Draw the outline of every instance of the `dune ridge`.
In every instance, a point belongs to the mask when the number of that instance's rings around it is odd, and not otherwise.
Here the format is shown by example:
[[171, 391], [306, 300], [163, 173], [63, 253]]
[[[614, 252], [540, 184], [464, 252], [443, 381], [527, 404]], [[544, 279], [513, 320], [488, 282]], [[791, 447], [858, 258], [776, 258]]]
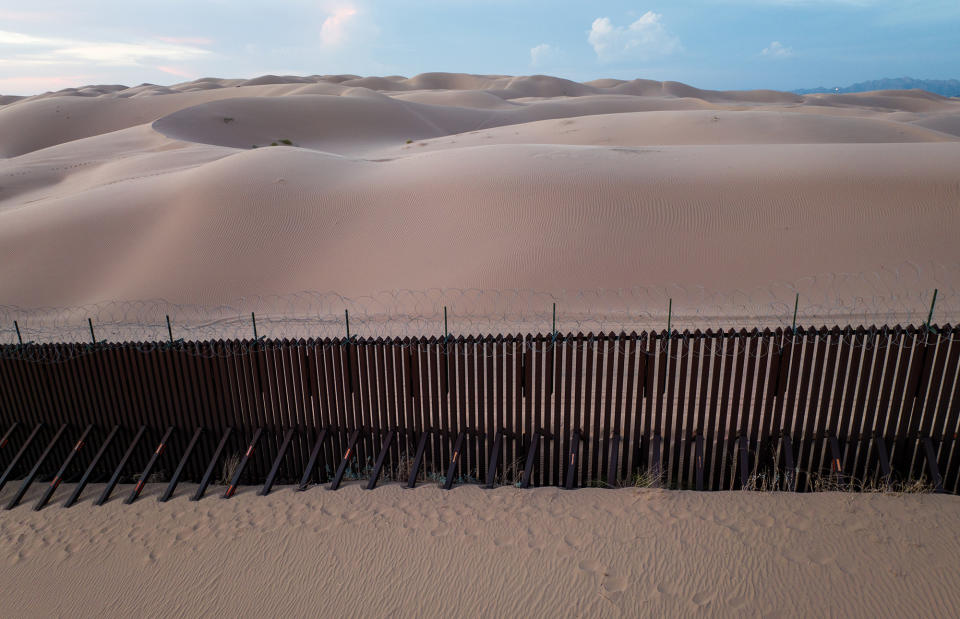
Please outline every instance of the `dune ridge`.
[[[551, 291], [704, 285], [717, 292], [750, 289], [827, 273], [880, 272], [902, 264], [953, 264], [958, 259], [953, 234], [960, 208], [960, 102], [917, 91], [802, 96], [768, 91], [706, 91], [675, 82], [604, 80], [582, 83], [550, 77], [431, 73], [414, 76], [264, 76], [250, 80], [202, 79], [169, 86], [92, 86], [12, 100], [0, 110], [0, 283], [5, 305], [66, 307], [104, 301], [164, 298], [173, 303], [217, 304], [249, 295], [283, 295], [302, 290], [335, 291], [351, 298], [396, 289], [530, 289]], [[945, 279], [916, 278], [904, 283], [908, 295], [960, 288], [960, 276], [950, 271]]]

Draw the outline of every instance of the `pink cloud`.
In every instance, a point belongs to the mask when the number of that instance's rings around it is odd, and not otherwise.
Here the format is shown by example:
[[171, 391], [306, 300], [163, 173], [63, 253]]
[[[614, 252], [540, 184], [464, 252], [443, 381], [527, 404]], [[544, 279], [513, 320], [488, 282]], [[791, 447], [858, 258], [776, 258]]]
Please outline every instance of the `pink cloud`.
[[0, 93], [14, 93], [33, 94], [45, 91], [54, 91], [70, 87], [77, 87], [97, 81], [97, 76], [91, 75], [73, 75], [71, 76], [19, 77], [0, 78]]
[[165, 66], [155, 66], [156, 69], [166, 73], [180, 77], [189, 78], [193, 78], [196, 76], [194, 74], [182, 69], [179, 69], [175, 67]]
[[19, 21], [52, 21], [64, 16], [64, 13], [52, 11], [18, 11], [0, 10], [0, 20]]

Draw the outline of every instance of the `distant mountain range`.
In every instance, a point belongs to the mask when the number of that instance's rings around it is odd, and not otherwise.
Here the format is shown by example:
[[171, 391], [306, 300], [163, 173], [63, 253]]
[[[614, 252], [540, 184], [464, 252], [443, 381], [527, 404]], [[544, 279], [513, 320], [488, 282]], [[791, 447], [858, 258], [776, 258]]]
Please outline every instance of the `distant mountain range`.
[[895, 90], [920, 89], [943, 96], [952, 97], [960, 96], [960, 80], [953, 79], [947, 80], [929, 80], [906, 77], [890, 78], [860, 82], [847, 87], [831, 88], [817, 87], [819, 88], [793, 90], [797, 94], [832, 93], [830, 92], [851, 93], [880, 90]]

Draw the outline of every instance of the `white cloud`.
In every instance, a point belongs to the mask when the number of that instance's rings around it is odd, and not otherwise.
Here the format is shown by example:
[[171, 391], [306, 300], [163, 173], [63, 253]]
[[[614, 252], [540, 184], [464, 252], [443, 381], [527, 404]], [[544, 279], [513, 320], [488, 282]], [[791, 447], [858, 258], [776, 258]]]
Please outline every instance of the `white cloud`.
[[793, 52], [792, 48], [786, 47], [778, 41], [772, 41], [769, 46], [763, 49], [761, 53], [762, 55], [774, 58], [783, 58], [792, 56]]
[[5, 62], [8, 66], [20, 64], [25, 66], [51, 63], [74, 64], [85, 63], [94, 65], [117, 66], [139, 66], [155, 61], [180, 61], [193, 59], [208, 55], [210, 51], [193, 46], [165, 42], [159, 39], [134, 42], [98, 42], [49, 37], [40, 37], [16, 32], [0, 31], [0, 47], [14, 49], [1, 52], [6, 56]]
[[588, 34], [588, 41], [593, 47], [599, 59], [603, 61], [608, 61], [624, 58], [630, 58], [638, 60], [646, 60], [659, 56], [663, 56], [682, 51], [683, 48], [678, 38], [667, 30], [663, 23], [661, 14], [648, 11], [629, 26], [615, 26], [608, 17], [596, 18]]
[[546, 43], [543, 43], [530, 49], [531, 62], [531, 66], [536, 67], [542, 66], [549, 63], [557, 58], [559, 54], [559, 49]]

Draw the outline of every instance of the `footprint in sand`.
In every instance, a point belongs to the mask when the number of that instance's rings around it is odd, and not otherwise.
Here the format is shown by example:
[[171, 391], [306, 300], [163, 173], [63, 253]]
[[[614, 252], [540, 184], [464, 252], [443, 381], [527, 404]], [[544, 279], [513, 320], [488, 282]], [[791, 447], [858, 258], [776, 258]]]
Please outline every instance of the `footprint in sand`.
[[580, 549], [590, 544], [593, 540], [592, 534], [588, 533], [583, 533], [581, 534], [573, 534], [565, 536], [564, 539], [565, 544], [574, 549]]
[[603, 579], [601, 582], [601, 590], [606, 593], [616, 595], [622, 594], [627, 588], [628, 582], [625, 577], [612, 573], [608, 573], [603, 575]]
[[742, 608], [747, 605], [747, 599], [742, 596], [735, 596], [727, 600], [727, 604], [732, 608], [737, 610]]
[[819, 565], [826, 565], [834, 561], [835, 555], [829, 551], [824, 549], [815, 549], [808, 554], [810, 561]]
[[604, 571], [604, 567], [599, 561], [595, 560], [585, 560], [580, 562], [578, 566], [580, 570], [590, 573], [600, 573]]
[[715, 598], [715, 593], [711, 591], [702, 591], [693, 595], [691, 599], [692, 603], [697, 606], [700, 607], [708, 605]]
[[773, 518], [769, 516], [762, 516], [754, 519], [754, 523], [759, 526], [768, 528], [773, 526], [774, 522]]

